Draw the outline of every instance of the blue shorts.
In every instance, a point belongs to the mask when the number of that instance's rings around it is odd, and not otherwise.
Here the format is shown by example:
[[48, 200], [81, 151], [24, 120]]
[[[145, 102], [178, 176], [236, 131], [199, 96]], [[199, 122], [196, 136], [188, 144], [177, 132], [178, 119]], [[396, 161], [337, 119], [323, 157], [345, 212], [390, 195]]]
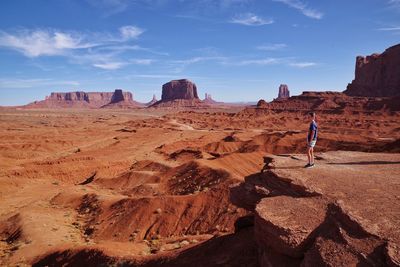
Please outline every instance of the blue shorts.
[[313, 140], [310, 141], [312, 142], [308, 142], [307, 145], [307, 146], [312, 148], [315, 147], [316, 143], [317, 140], [315, 139]]

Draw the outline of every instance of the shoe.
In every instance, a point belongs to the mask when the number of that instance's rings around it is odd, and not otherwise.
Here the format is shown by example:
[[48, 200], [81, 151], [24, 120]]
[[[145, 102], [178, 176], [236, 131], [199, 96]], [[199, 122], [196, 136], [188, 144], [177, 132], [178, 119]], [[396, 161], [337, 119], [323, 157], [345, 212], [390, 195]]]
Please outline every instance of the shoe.
[[303, 167], [305, 168], [310, 168], [314, 167], [314, 164], [308, 164]]

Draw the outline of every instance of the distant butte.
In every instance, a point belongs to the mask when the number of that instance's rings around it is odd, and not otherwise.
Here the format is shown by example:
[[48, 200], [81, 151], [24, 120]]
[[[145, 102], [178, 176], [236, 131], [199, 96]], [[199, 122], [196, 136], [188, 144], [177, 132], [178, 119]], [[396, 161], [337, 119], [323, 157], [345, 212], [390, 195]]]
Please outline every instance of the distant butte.
[[290, 92], [287, 85], [285, 84], [281, 84], [279, 87], [279, 91], [277, 100], [278, 99], [288, 99], [290, 96]]
[[155, 94], [153, 94], [153, 97], [151, 101], [145, 104], [147, 107], [148, 107], [154, 104], [158, 101]]
[[178, 80], [173, 80], [167, 83], [162, 86], [162, 95], [161, 100], [155, 103], [152, 107], [198, 107], [204, 105], [198, 96], [197, 89], [196, 85], [188, 79], [182, 79]]
[[130, 107], [137, 107], [141, 106], [141, 104], [133, 100], [133, 96], [131, 92], [125, 92], [121, 89], [117, 89], [113, 92], [85, 92], [81, 91], [69, 92], [53, 92], [42, 101], [36, 101], [24, 107], [31, 108], [100, 108], [123, 107], [129, 108]]

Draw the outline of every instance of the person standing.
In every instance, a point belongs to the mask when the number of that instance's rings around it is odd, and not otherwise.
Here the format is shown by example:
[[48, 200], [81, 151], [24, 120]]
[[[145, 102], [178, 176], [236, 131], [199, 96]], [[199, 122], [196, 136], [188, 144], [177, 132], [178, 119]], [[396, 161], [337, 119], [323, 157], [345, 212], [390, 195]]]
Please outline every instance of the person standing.
[[316, 122], [316, 116], [315, 112], [310, 112], [309, 115], [312, 120], [309, 126], [308, 134], [307, 135], [307, 151], [308, 163], [303, 167], [308, 168], [314, 167], [314, 148], [316, 144], [318, 133], [318, 126]]

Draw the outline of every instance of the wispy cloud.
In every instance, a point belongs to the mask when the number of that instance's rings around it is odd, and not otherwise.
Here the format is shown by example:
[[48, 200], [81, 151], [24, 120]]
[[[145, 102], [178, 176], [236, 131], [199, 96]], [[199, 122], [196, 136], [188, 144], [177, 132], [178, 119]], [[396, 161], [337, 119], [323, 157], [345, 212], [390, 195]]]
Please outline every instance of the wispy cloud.
[[0, 31], [0, 46], [18, 51], [28, 57], [32, 58], [42, 56], [48, 56], [65, 55], [73, 50], [86, 49], [100, 46], [111, 45], [117, 43], [122, 43], [136, 38], [145, 31], [135, 26], [124, 26], [119, 29], [120, 34], [116, 36], [107, 33], [103, 34], [96, 33], [92, 34], [88, 34], [76, 32], [69, 32], [52, 29], [39, 29], [33, 30], [25, 29], [19, 30], [12, 34], [4, 31]]
[[93, 43], [85, 42], [83, 36], [77, 33], [69, 33], [50, 30], [36, 30], [32, 31], [28, 30], [21, 30], [14, 34], [10, 34], [0, 30], [0, 47], [3, 47], [15, 50], [24, 54], [25, 56], [30, 57], [49, 56], [62, 55], [66, 53], [66, 51], [71, 50], [89, 48], [97, 45]]
[[259, 26], [266, 25], [274, 23], [274, 20], [272, 19], [266, 19], [258, 16], [252, 13], [244, 13], [246, 14], [241, 14], [234, 17], [230, 20], [230, 23], [239, 24], [249, 26]]
[[129, 61], [133, 63], [133, 64], [142, 65], [150, 65], [156, 61], [153, 59], [133, 59]]
[[314, 66], [318, 65], [317, 63], [313, 62], [299, 62], [295, 61], [295, 58], [287, 57], [269, 57], [267, 58], [247, 59], [237, 60], [231, 59], [227, 59], [221, 64], [232, 66], [251, 66], [249, 65], [258, 66], [266, 66], [277, 65], [293, 67], [300, 68], [305, 68]]
[[282, 59], [278, 58], [265, 58], [263, 59], [255, 59], [243, 60], [229, 63], [228, 65], [242, 66], [255, 65], [272, 65], [282, 63]]
[[129, 6], [129, 0], [87, 0], [87, 2], [93, 6], [93, 7], [98, 8], [105, 10], [105, 15], [108, 16], [120, 13], [126, 10]]
[[388, 5], [393, 8], [397, 8], [396, 9], [400, 10], [400, 0], [388, 0]]
[[[140, 47], [139, 45], [133, 45], [128, 43], [136, 40], [145, 30], [132, 25], [128, 25], [120, 27], [118, 33], [114, 34], [110, 33], [88, 33], [72, 31], [64, 31], [53, 29], [21, 29], [11, 33], [0, 30], [0, 46], [9, 49], [17, 51], [30, 58], [35, 58], [45, 56], [62, 56], [66, 57], [73, 63], [84, 64], [88, 64], [94, 67], [109, 70], [115, 70], [127, 65], [129, 63], [118, 59], [117, 55], [128, 50], [139, 50], [151, 52], [150, 49]], [[144, 61], [130, 62], [137, 64], [148, 64], [152, 62], [148, 61]]]
[[213, 57], [207, 57], [201, 56], [199, 57], [194, 57], [187, 59], [180, 60], [176, 60], [170, 61], [173, 63], [187, 65], [196, 63], [201, 62], [213, 60], [222, 60], [226, 58], [217, 56]]
[[126, 26], [124, 26], [119, 29], [121, 34], [122, 39], [125, 40], [135, 39], [144, 32], [144, 30], [138, 27], [130, 25]]
[[275, 44], [270, 44], [257, 46], [256, 49], [264, 51], [272, 51], [281, 50], [287, 48], [287, 44], [282, 43], [279, 43]]
[[398, 27], [389, 27], [379, 28], [376, 30], [381, 31], [400, 31], [400, 26], [396, 26]]
[[312, 67], [317, 65], [317, 63], [313, 62], [291, 62], [293, 63], [289, 63], [288, 65], [293, 67], [300, 68], [305, 68]]
[[75, 81], [59, 80], [55, 80], [46, 78], [28, 79], [14, 79], [0, 78], [0, 88], [4, 89], [21, 88], [32, 88], [40, 86], [66, 85], [73, 86], [80, 86], [79, 82]]
[[[298, 10], [304, 15], [310, 18], [317, 19], [322, 19], [324, 15], [323, 13], [313, 8], [310, 8], [307, 3], [304, 2], [300, 0], [272, 0], [274, 1], [283, 3], [290, 7]], [[398, 0], [394, 0], [392, 1], [396, 1]]]
[[106, 62], [102, 63], [94, 63], [93, 66], [101, 69], [108, 70], [114, 70], [119, 69], [127, 64], [128, 63], [122, 62]]

